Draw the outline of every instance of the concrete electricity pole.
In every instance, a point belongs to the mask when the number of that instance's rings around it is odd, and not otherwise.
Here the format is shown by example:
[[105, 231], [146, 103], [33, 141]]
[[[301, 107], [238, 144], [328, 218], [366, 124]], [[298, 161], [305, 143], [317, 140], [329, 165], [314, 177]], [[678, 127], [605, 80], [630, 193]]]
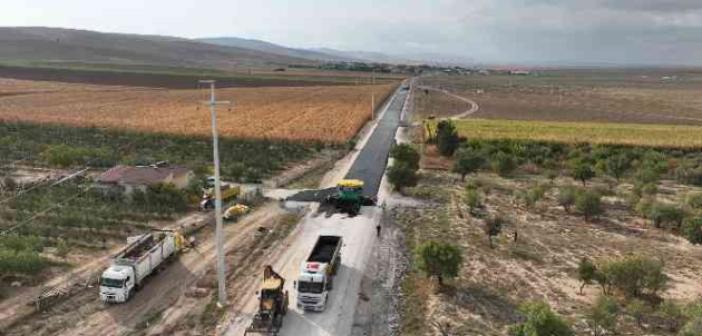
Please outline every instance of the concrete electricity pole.
[[227, 301], [225, 285], [225, 269], [223, 245], [223, 229], [222, 204], [220, 174], [220, 163], [218, 145], [218, 138], [216, 122], [216, 105], [227, 104], [231, 103], [228, 101], [215, 101], [215, 80], [200, 80], [199, 84], [209, 84], [210, 88], [210, 100], [202, 103], [210, 106], [212, 134], [213, 138], [213, 154], [215, 179], [214, 183], [215, 195], [215, 207], [216, 229], [215, 237], [217, 254], [216, 256], [217, 262], [216, 266], [218, 285], [218, 303], [221, 307], [225, 306]]
[[375, 76], [375, 71], [373, 68], [372, 72], [371, 81], [371, 120], [375, 119], [375, 98], [374, 94]]

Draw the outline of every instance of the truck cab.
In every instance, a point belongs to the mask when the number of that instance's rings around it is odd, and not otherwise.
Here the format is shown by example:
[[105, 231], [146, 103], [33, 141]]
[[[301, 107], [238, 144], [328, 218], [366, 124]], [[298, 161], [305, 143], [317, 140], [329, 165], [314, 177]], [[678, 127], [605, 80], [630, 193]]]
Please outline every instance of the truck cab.
[[112, 265], [101, 274], [99, 290], [100, 292], [100, 299], [104, 302], [122, 303], [128, 301], [130, 297], [134, 294], [136, 283], [134, 270], [131, 266], [117, 265]]
[[329, 265], [315, 262], [307, 262], [302, 267], [300, 275], [296, 284], [296, 288], [298, 293], [297, 302], [298, 307], [306, 310], [323, 311], [325, 308], [332, 282], [327, 273]]

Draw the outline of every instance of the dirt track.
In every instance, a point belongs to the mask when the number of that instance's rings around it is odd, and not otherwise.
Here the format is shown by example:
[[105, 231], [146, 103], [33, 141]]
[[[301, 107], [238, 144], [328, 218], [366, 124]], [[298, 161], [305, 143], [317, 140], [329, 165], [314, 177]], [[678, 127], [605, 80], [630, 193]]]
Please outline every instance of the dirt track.
[[[145, 321], [172, 305], [189, 287], [206, 273], [214, 263], [215, 253], [211, 230], [206, 230], [199, 238], [198, 250], [190, 250], [147, 281], [144, 288], [128, 303], [119, 305], [104, 305], [99, 301], [96, 289], [86, 290], [53, 308], [40, 318], [33, 318], [14, 327], [7, 331], [7, 335], [117, 335], [130, 332], [143, 327]], [[230, 249], [241, 240], [252, 236], [260, 226], [265, 226], [270, 219], [285, 212], [273, 202], [258, 209], [237, 223], [225, 226], [226, 239], [225, 248]]]

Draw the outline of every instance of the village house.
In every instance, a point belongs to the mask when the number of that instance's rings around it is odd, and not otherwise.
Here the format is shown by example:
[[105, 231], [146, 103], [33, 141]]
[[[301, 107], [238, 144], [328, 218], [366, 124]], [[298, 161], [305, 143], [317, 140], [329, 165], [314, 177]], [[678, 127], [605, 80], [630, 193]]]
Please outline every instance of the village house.
[[186, 188], [194, 176], [192, 170], [179, 166], [172, 166], [162, 162], [157, 164], [148, 166], [131, 166], [119, 165], [112, 168], [98, 177], [97, 181], [100, 185], [109, 186], [121, 187], [127, 195], [136, 189], [143, 191], [150, 185], [163, 184], [173, 184], [176, 188], [181, 189]]

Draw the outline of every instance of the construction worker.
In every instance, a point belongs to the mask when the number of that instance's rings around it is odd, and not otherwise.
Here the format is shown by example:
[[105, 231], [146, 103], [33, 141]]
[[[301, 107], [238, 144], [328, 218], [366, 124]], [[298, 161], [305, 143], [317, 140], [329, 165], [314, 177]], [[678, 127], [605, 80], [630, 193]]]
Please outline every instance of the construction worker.
[[378, 238], [380, 238], [381, 230], [381, 226], [379, 222], [376, 226], [376, 233]]

